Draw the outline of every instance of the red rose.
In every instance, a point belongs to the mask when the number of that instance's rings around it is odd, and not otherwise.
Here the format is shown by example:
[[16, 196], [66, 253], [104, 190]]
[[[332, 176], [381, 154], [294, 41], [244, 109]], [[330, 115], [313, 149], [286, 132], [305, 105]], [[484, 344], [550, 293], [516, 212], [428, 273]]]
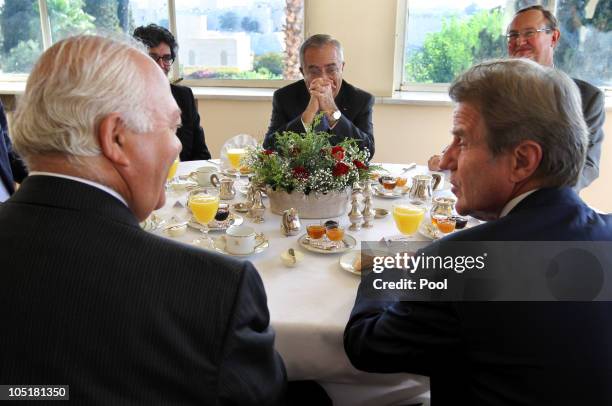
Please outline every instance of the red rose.
[[338, 162], [334, 167], [332, 172], [334, 176], [338, 177], [346, 174], [349, 172], [350, 168], [349, 166], [342, 162]]
[[358, 160], [353, 160], [353, 164], [359, 169], [367, 169], [367, 165], [364, 163]]
[[344, 148], [341, 146], [333, 146], [331, 150], [331, 154], [335, 159], [339, 161], [343, 159], [344, 157]]
[[266, 155], [272, 155], [275, 151], [271, 149], [267, 149], [262, 152]]
[[293, 168], [292, 173], [293, 171], [293, 176], [298, 179], [304, 180], [308, 179], [309, 175], [309, 173], [307, 169], [301, 166], [298, 166]]

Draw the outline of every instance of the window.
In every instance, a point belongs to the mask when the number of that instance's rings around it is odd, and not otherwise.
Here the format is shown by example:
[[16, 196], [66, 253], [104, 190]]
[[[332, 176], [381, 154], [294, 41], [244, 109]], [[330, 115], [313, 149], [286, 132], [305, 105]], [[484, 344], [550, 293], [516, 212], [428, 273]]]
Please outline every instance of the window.
[[23, 73], [28, 73], [31, 69], [34, 63], [42, 52], [42, 43], [40, 25], [40, 17], [37, 0], [0, 0], [1, 9], [0, 20], [0, 31], [2, 35], [2, 46], [0, 49], [0, 70], [4, 73], [14, 74]]
[[280, 0], [206, 0], [198, 1], [176, 1], [176, 17], [179, 47], [180, 75], [187, 79], [294, 79], [298, 77], [298, 48], [302, 41], [303, 0], [294, 1]]
[[[74, 34], [101, 32], [109, 33], [120, 32], [131, 34], [135, 27], [155, 23], [173, 31], [179, 45], [178, 57], [175, 63], [175, 75], [191, 79], [296, 79], [299, 75], [299, 47], [303, 39], [303, 0], [43, 0], [0, 0], [0, 30], [2, 37], [0, 72], [4, 74], [28, 73], [41, 53], [53, 43]], [[41, 21], [48, 21], [47, 25], [41, 25]]]
[[561, 34], [560, 42], [555, 52], [555, 65], [573, 77], [580, 78], [600, 87], [612, 87], [612, 73], [609, 68], [612, 64], [612, 17], [608, 0], [551, 0], [545, 1], [505, 0], [470, 0], [466, 1], [450, 0], [409, 0], [406, 16], [406, 21], [402, 87], [406, 89], [425, 84], [449, 83], [462, 71], [475, 63], [487, 59], [506, 56], [506, 28], [516, 10], [534, 4], [541, 4], [554, 11], [559, 21]]

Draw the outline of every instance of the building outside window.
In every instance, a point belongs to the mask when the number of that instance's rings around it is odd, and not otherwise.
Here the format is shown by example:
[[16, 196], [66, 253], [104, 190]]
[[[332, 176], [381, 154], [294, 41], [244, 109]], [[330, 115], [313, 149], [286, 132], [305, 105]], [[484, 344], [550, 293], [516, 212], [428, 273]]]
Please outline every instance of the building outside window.
[[[132, 33], [135, 27], [155, 23], [173, 31], [179, 44], [179, 52], [174, 74], [189, 79], [296, 79], [299, 75], [298, 49], [303, 39], [303, 0], [44, 0], [0, 0], [0, 31], [2, 38], [0, 69], [3, 74], [29, 73], [34, 63], [44, 49], [65, 37], [81, 33], [110, 32]], [[49, 35], [47, 40], [44, 34], [46, 29]]]

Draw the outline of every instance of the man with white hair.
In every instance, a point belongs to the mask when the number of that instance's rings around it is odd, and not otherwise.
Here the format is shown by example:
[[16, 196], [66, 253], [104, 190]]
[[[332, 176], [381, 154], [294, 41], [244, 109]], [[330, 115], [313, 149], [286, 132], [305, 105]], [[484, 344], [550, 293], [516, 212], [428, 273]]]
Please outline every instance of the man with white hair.
[[4, 384], [69, 384], [70, 400], [90, 404], [147, 404], [180, 403], [262, 405], [276, 405], [285, 391], [285, 369], [275, 348], [262, 281], [252, 264], [184, 245], [144, 232], [137, 223], [165, 203], [164, 184], [169, 168], [182, 148], [174, 133], [182, 115], [173, 99], [167, 79], [147, 54], [134, 46], [97, 36], [77, 36], [58, 42], [43, 54], [29, 76], [26, 90], [14, 116], [13, 131], [14, 145], [32, 171], [19, 190], [0, 208], [0, 251], [3, 261], [0, 276], [0, 317], [7, 326], [0, 337], [0, 381]]

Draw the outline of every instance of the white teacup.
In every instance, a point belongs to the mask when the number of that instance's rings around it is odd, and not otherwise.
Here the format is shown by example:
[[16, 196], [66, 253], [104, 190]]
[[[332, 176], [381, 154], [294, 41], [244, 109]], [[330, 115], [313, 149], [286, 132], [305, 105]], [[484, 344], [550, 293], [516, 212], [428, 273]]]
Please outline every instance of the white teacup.
[[219, 175], [216, 167], [212, 166], [204, 166], [196, 169], [193, 175], [197, 183], [201, 186], [213, 186], [217, 187], [219, 184]]
[[252, 253], [255, 249], [256, 245], [257, 235], [254, 228], [246, 225], [230, 226], [226, 231], [225, 239], [226, 245], [225, 249], [228, 253], [233, 254], [243, 255]]

